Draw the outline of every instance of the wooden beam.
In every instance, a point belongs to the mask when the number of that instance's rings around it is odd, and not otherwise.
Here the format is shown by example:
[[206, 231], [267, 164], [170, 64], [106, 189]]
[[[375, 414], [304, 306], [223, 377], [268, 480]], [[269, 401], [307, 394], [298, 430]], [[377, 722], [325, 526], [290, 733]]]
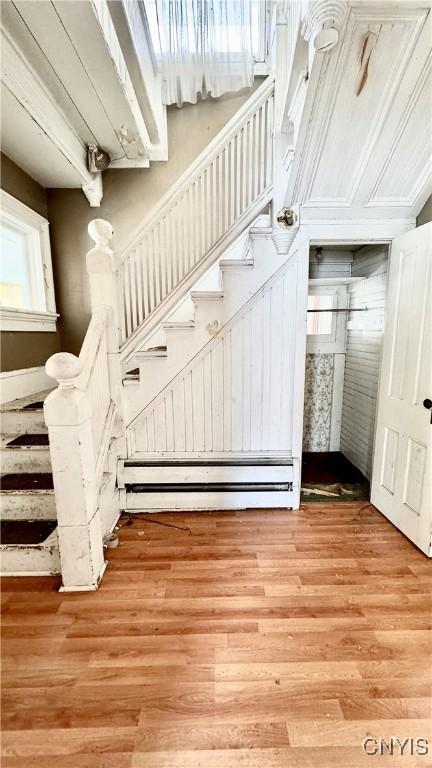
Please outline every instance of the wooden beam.
[[99, 207], [102, 196], [102, 186], [101, 179], [88, 171], [85, 145], [71, 126], [30, 64], [4, 28], [1, 32], [2, 36], [1, 77], [2, 82], [41, 130], [51, 141], [55, 150], [62, 156], [73, 169], [76, 174], [78, 184], [80, 183], [89, 201], [91, 206]]

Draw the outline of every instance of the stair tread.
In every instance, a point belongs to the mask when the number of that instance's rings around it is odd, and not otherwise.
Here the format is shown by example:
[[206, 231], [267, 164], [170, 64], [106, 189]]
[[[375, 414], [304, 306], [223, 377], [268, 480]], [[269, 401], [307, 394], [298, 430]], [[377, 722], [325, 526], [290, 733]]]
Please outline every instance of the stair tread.
[[191, 291], [190, 295], [193, 300], [202, 298], [203, 299], [223, 299], [224, 295], [224, 291], [200, 291]]
[[40, 433], [30, 434], [26, 433], [18, 436], [6, 443], [6, 448], [35, 447], [49, 447], [49, 439], [48, 434], [44, 433]]
[[254, 266], [254, 258], [245, 258], [243, 259], [221, 259], [219, 263], [220, 268], [231, 267], [245, 267], [249, 268]]
[[164, 330], [175, 329], [194, 329], [196, 323], [192, 320], [187, 321], [167, 321], [162, 323], [161, 326]]
[[39, 491], [50, 491], [54, 489], [52, 473], [22, 473], [9, 473], [1, 475], [1, 492], [18, 491], [30, 491], [34, 490]]
[[57, 521], [47, 520], [28, 520], [2, 520], [0, 524], [1, 528], [1, 545], [14, 545], [23, 546], [43, 544], [57, 527]]
[[29, 411], [42, 411], [44, 401], [52, 389], [47, 390], [23, 397], [3, 404], [1, 407], [1, 412], [9, 411], [18, 412]]
[[135, 354], [138, 360], [149, 358], [165, 358], [168, 356], [167, 352], [167, 348], [163, 349], [153, 349], [141, 350]]

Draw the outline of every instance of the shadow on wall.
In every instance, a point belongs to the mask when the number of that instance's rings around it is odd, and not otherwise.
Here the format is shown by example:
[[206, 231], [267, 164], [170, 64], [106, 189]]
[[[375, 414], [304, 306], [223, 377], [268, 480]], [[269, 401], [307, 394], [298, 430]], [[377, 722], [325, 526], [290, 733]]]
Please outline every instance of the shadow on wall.
[[48, 216], [50, 223], [57, 305], [61, 317], [60, 328], [62, 349], [78, 355], [90, 318], [90, 300], [88, 279], [85, 264], [86, 251], [92, 246], [87, 231], [88, 222], [97, 217], [108, 219], [113, 224], [115, 235], [112, 248], [120, 250], [140, 221], [144, 220], [157, 202], [249, 97], [252, 91], [260, 85], [261, 79], [256, 79], [254, 87], [235, 94], [228, 94], [218, 99], [207, 99], [194, 105], [186, 104], [181, 110], [174, 106], [168, 108], [168, 121], [169, 161], [152, 163], [149, 169], [134, 169], [108, 170], [103, 175], [103, 198], [100, 208], [91, 208], [80, 189], [48, 189]]

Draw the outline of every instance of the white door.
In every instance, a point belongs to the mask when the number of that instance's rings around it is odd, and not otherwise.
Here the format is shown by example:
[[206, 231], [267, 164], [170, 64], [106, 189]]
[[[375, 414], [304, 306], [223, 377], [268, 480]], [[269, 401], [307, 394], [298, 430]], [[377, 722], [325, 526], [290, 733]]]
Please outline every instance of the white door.
[[377, 416], [377, 421], [371, 489], [371, 501], [383, 514], [427, 555], [432, 556], [431, 538], [432, 526], [432, 475], [431, 424], [432, 410], [428, 409], [432, 400], [431, 266], [432, 260], [432, 223], [409, 232], [394, 240], [391, 247], [385, 330]]

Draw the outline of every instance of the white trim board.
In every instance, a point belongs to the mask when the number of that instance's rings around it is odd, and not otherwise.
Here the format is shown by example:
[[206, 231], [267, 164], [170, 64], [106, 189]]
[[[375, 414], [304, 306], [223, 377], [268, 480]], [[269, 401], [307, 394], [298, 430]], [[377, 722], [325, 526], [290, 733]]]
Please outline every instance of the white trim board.
[[28, 331], [49, 332], [56, 332], [56, 323], [59, 316], [57, 313], [31, 311], [2, 307], [0, 310], [0, 325], [1, 331], [5, 331], [24, 332]]
[[34, 367], [30, 368], [3, 372], [0, 373], [0, 402], [2, 405], [17, 399], [41, 392], [56, 386], [56, 382], [45, 373], [44, 367]]

